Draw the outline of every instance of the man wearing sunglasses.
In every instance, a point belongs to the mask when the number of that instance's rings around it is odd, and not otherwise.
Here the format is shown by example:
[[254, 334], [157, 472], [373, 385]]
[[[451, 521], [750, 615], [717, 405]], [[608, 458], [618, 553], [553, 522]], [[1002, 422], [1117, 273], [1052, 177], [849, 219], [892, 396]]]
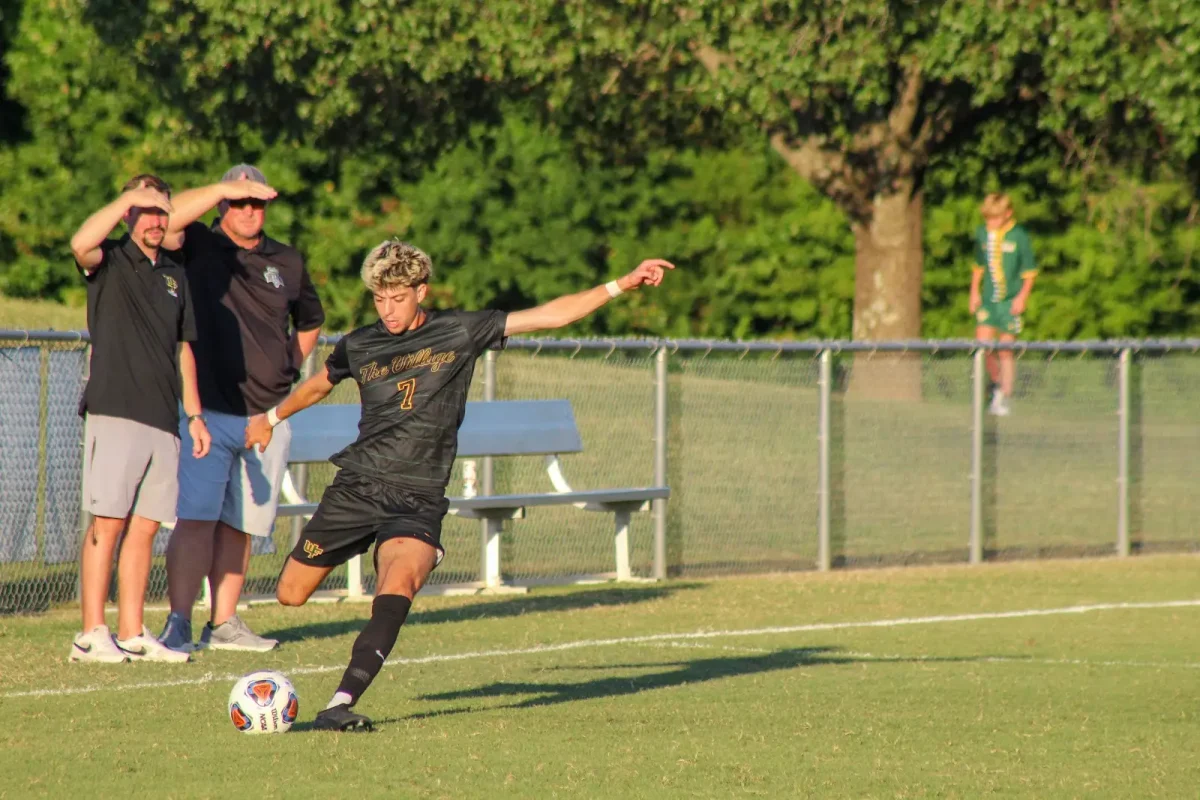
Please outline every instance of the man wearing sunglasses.
[[[268, 537], [273, 533], [280, 487], [287, 467], [290, 431], [262, 453], [244, 447], [247, 419], [274, 406], [289, 394], [303, 361], [315, 346], [325, 314], [299, 251], [270, 237], [263, 231], [268, 203], [278, 195], [257, 167], [242, 163], [228, 170], [219, 183], [186, 191], [176, 197], [169, 232], [182, 235], [182, 255], [196, 308], [197, 340], [194, 345], [199, 389], [213, 443], [207, 459], [180, 458], [177, 521], [167, 549], [168, 591], [171, 611], [160, 640], [172, 650], [192, 650], [191, 612], [206, 576], [212, 592], [212, 617], [200, 635], [199, 648], [263, 651], [276, 647], [277, 641], [256, 635], [236, 614], [251, 550], [251, 536]], [[196, 221], [216, 206], [219, 215], [210, 226]], [[187, 453], [192, 448], [183, 424], [180, 431]]]

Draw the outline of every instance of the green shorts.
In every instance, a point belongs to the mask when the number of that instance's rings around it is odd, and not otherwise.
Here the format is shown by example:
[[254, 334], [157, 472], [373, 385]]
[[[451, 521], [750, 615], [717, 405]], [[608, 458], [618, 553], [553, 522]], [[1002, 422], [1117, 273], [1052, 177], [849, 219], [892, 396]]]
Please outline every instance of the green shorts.
[[1009, 334], [1015, 336], [1020, 334], [1022, 330], [1022, 317], [1011, 312], [1011, 301], [991, 301], [983, 303], [976, 313], [976, 320], [978, 325], [991, 327], [1003, 334]]

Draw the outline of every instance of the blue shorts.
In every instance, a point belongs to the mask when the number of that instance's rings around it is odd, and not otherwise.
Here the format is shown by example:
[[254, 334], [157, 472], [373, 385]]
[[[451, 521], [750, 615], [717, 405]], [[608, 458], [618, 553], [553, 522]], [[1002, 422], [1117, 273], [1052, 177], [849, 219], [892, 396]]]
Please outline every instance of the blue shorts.
[[185, 416], [181, 414], [180, 425], [179, 495], [176, 512], [179, 519], [223, 522], [235, 529], [256, 536], [270, 536], [274, 528], [280, 490], [287, 469], [291, 430], [286, 419], [274, 429], [272, 440], [266, 451], [260, 454], [256, 448], [248, 449], [243, 444], [248, 417], [209, 411], [203, 414], [212, 439], [211, 451], [202, 459], [192, 457], [192, 441]]

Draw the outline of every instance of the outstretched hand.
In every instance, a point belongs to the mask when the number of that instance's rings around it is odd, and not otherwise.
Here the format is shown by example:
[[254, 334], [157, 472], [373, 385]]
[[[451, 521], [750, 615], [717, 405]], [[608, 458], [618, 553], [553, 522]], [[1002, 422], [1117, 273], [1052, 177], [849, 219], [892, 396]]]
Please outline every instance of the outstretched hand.
[[252, 416], [248, 421], [245, 433], [245, 447], [252, 450], [257, 444], [259, 453], [264, 452], [272, 439], [273, 431], [272, 427], [267, 419], [267, 415], [263, 413]]
[[622, 290], [627, 291], [639, 288], [643, 286], [658, 286], [662, 282], [666, 269], [674, 269], [674, 265], [667, 261], [660, 259], [648, 259], [641, 262], [634, 270], [616, 281]]

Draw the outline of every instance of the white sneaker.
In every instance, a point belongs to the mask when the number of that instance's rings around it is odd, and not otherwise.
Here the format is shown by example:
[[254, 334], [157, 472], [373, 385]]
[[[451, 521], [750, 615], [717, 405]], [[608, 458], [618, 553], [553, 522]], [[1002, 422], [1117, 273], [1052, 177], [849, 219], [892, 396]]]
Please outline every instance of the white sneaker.
[[1007, 416], [1013, 411], [1008, 406], [1008, 399], [1004, 396], [1004, 392], [997, 389], [995, 395], [992, 395], [990, 413], [999, 416]]
[[129, 660], [129, 656], [118, 647], [106, 625], [100, 625], [87, 632], [76, 634], [74, 638], [69, 660], [73, 662], [106, 663], [120, 663]]
[[1010, 409], [1006, 401], [1005, 395], [999, 390], [996, 390], [993, 396], [993, 400], [989, 408], [989, 413], [996, 416], [1008, 416], [1010, 413]]
[[179, 652], [166, 647], [153, 636], [149, 629], [143, 626], [141, 634], [130, 639], [117, 641], [117, 646], [133, 661], [154, 661], [182, 663], [190, 661], [190, 655], [186, 652]]

